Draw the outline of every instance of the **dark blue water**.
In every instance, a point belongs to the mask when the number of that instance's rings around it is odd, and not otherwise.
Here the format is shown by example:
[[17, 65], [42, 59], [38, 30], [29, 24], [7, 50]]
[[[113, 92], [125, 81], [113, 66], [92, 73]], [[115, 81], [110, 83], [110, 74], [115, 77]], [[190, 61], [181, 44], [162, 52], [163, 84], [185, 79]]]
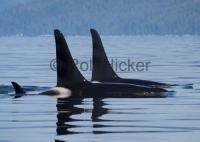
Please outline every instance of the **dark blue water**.
[[[55, 58], [54, 37], [48, 36], [43, 37], [1, 37], [0, 40], [0, 133], [0, 141], [4, 142], [49, 141], [54, 141], [58, 140], [69, 141], [90, 141], [94, 142], [105, 141], [148, 141], [157, 142], [164, 141], [168, 142], [173, 141], [179, 142], [190, 141], [197, 142], [200, 138], [200, 47], [200, 36], [139, 36], [129, 37], [125, 36], [115, 37], [103, 37], [106, 52], [108, 56], [123, 60], [127, 58], [136, 61], [151, 61], [148, 71], [124, 72], [119, 71], [118, 74], [123, 77], [146, 79], [174, 84], [178, 84], [181, 86], [175, 86], [169, 89], [176, 91], [175, 96], [170, 98], [148, 99], [106, 99], [100, 100], [86, 99], [81, 102], [77, 101], [74, 105], [70, 102], [59, 102], [54, 98], [46, 96], [33, 95], [49, 87], [55, 86], [56, 80], [56, 72], [50, 69], [50, 61]], [[91, 41], [90, 37], [68, 37], [70, 49], [74, 57], [81, 61], [89, 61], [91, 57]], [[18, 99], [13, 99], [13, 90], [10, 81], [14, 80], [27, 87], [26, 90], [31, 94]], [[89, 80], [91, 76], [91, 70], [81, 71]]]

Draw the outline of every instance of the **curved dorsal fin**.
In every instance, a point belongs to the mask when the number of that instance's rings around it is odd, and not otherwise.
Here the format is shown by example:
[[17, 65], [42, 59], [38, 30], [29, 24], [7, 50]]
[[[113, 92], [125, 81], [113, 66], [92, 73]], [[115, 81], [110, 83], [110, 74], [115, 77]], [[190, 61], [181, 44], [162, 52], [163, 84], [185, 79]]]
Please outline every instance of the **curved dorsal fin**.
[[85, 80], [85, 79], [80, 72], [76, 66], [73, 59], [71, 55], [66, 41], [63, 35], [59, 30], [55, 29], [54, 32], [56, 47], [56, 53], [57, 71], [57, 87], [65, 87], [69, 84], [67, 83], [76, 82], [80, 82]]
[[14, 88], [15, 92], [15, 98], [20, 98], [18, 97], [24, 96], [22, 95], [26, 93], [25, 92], [23, 88], [17, 83], [13, 81], [11, 82]]
[[118, 77], [114, 70], [109, 62], [104, 49], [100, 36], [96, 30], [92, 29], [90, 29], [91, 34], [92, 38], [93, 48], [93, 62], [92, 79], [94, 81], [104, 81], [116, 78], [117, 77]]

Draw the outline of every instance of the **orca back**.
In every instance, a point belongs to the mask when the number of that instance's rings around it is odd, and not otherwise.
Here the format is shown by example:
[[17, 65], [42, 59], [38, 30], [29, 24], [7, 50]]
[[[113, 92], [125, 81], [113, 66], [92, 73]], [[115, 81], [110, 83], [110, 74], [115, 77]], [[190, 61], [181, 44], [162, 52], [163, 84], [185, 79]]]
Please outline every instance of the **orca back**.
[[25, 93], [24, 89], [16, 82], [13, 81], [11, 82], [13, 86], [15, 91], [15, 95], [14, 98], [18, 98], [22, 97]]
[[92, 81], [103, 81], [112, 80], [118, 77], [114, 70], [109, 62], [104, 49], [100, 36], [96, 30], [92, 29], [89, 31], [91, 32], [93, 48], [93, 57], [92, 55], [93, 62], [92, 77]]
[[146, 80], [134, 79], [129, 79], [121, 78], [116, 74], [111, 65], [109, 62], [104, 49], [100, 36], [96, 30], [92, 29], [89, 31], [91, 31], [93, 46], [93, 64], [92, 77], [92, 81], [110, 82], [127, 83], [139, 85], [150, 86], [169, 86], [168, 84], [151, 81]]
[[57, 71], [57, 87], [65, 87], [69, 85], [67, 84], [72, 84], [76, 82], [83, 82], [85, 79], [80, 72], [76, 66], [73, 59], [71, 55], [66, 41], [63, 35], [59, 30], [55, 29], [54, 31], [56, 47], [56, 53]]

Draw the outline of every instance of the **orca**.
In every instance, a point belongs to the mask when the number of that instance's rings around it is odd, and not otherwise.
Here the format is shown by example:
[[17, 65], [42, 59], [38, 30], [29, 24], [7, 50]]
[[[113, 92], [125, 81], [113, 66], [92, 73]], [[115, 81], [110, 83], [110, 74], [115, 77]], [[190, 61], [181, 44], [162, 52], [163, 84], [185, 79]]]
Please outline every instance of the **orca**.
[[[54, 32], [56, 47], [56, 52], [57, 74], [57, 83], [56, 88], [51, 89], [47, 91], [41, 93], [39, 94], [44, 94], [51, 95], [55, 93], [57, 94], [61, 94], [61, 87], [66, 93], [67, 91], [67, 98], [77, 98], [81, 99], [88, 98], [158, 98], [167, 97], [168, 95], [168, 91], [162, 88], [156, 87], [149, 87], [136, 85], [125, 83], [98, 82], [94, 82], [86, 80], [77, 67], [73, 59], [71, 54], [64, 36], [59, 30], [55, 29]], [[16, 91], [16, 93], [23, 93], [24, 92], [22, 88], [17, 85], [16, 83], [12, 83]]]
[[58, 86], [70, 89], [72, 92], [72, 97], [91, 98], [97, 97], [100, 98], [123, 98], [128, 97], [126, 98], [143, 97], [166, 97], [166, 92], [169, 92], [168, 91], [162, 88], [156, 87], [149, 87], [125, 83], [99, 82], [95, 82], [86, 80], [77, 67], [73, 59], [66, 41], [64, 36], [57, 28], [54, 32], [56, 44], [56, 53], [57, 71], [57, 75], [59, 78], [57, 83], [57, 87]]
[[[62, 87], [54, 87], [50, 88], [50, 89], [40, 93], [37, 95], [45, 95], [54, 97], [59, 98], [69, 98], [71, 95], [71, 91], [69, 89]], [[26, 95], [26, 91], [16, 82], [13, 81], [11, 82], [15, 91], [15, 95], [14, 98], [19, 98], [25, 95]]]
[[160, 87], [169, 87], [170, 85], [165, 83], [161, 83], [153, 81], [143, 80], [137, 79], [133, 79], [123, 78], [119, 77], [113, 69], [110, 63], [109, 62], [107, 57], [103, 46], [102, 41], [98, 32], [94, 29], [90, 29], [91, 34], [92, 38], [93, 53], [92, 60], [93, 64], [92, 65], [92, 81], [109, 82], [129, 83], [132, 84], [145, 86]]
[[26, 93], [24, 89], [16, 82], [13, 81], [11, 82], [15, 91], [15, 97], [13, 98], [17, 98], [21, 97]]
[[[62, 61], [62, 57], [66, 55], [62, 53], [62, 49], [60, 48], [56, 48], [56, 52], [57, 70], [57, 84], [56, 86], [49, 89], [45, 91], [38, 94], [39, 95], [43, 95], [52, 96], [58, 98], [70, 98], [72, 94], [71, 90], [65, 87], [64, 87], [67, 81], [67, 80], [64, 79], [67, 78], [70, 80], [70, 77], [64, 75], [68, 74], [74, 75], [77, 76], [73, 73], [77, 73], [72, 69], [74, 68], [71, 68], [70, 72], [64, 73], [66, 66]], [[13, 98], [19, 98], [27, 94], [23, 87], [20, 86], [17, 82], [13, 81], [10, 83], [12, 83], [15, 93], [15, 97]], [[60, 47], [59, 42], [56, 41], [60, 41], [59, 40], [56, 35], [56, 31], [55, 34], [55, 40], [58, 45], [56, 46]], [[62, 45], [61, 46], [62, 48]]]

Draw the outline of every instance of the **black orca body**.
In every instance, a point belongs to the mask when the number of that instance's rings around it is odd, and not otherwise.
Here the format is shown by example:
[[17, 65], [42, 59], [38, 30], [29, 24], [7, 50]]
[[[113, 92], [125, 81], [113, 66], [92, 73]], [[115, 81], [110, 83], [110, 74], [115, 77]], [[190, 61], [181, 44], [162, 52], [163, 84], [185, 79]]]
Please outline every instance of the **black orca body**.
[[[62, 87], [53, 87], [45, 91], [38, 94], [39, 95], [45, 95], [54, 97], [59, 98], [67, 98], [71, 97], [71, 91], [69, 89]], [[12, 81], [11, 83], [12, 83], [15, 93], [14, 99], [15, 98], [19, 98], [27, 94], [26, 93], [26, 92], [22, 86], [21, 86], [16, 82]]]
[[169, 86], [168, 84], [151, 81], [145, 80], [136, 79], [132, 79], [120, 78], [115, 72], [111, 66], [111, 65], [109, 62], [104, 49], [100, 36], [96, 30], [92, 29], [91, 30], [93, 49], [93, 64], [92, 77], [92, 81], [110, 82], [128, 83], [137, 85], [148, 86], [160, 87], [164, 86], [165, 87]]
[[[73, 68], [71, 72], [69, 72], [63, 73], [63, 70], [66, 71], [65, 69], [66, 67], [65, 62], [62, 62], [62, 56], [65, 56], [65, 53], [62, 52], [62, 50], [60, 50], [60, 48], [56, 48], [56, 58], [58, 66], [57, 67], [57, 83], [56, 87], [53, 87], [45, 91], [38, 94], [39, 95], [43, 95], [52, 96], [58, 98], [70, 98], [72, 93], [70, 89], [66, 88], [66, 86], [65, 84], [67, 83], [65, 79], [66, 77], [70, 79], [70, 76], [65, 76], [66, 74], [70, 74], [72, 73], [72, 77], [76, 72], [73, 72], [74, 71]], [[26, 92], [22, 86], [21, 86], [16, 82], [13, 81], [11, 82], [15, 91], [15, 97], [13, 98], [18, 98], [24, 96], [22, 95], [26, 95]], [[59, 39], [57, 38], [56, 31], [55, 32], [55, 37], [56, 45], [58, 45], [58, 47], [60, 47], [59, 43]]]
[[125, 83], [108, 83], [95, 82], [87, 81], [82, 75], [76, 66], [70, 52], [66, 41], [63, 35], [59, 30], [54, 30], [56, 45], [57, 68], [57, 73], [58, 79], [57, 86], [58, 86], [70, 89], [72, 92], [72, 97], [90, 98], [94, 97], [105, 98], [125, 98], [146, 97], [166, 97], [166, 94], [167, 90], [161, 88], [155, 87], [148, 87], [136, 85]]
[[26, 93], [22, 87], [17, 83], [13, 81], [14, 82], [11, 82], [14, 88], [15, 92], [15, 97], [13, 98], [18, 98], [22, 96]]
[[[44, 92], [40, 93], [40, 95], [51, 95], [49, 96], [59, 95], [63, 96], [62, 93], [68, 98], [66, 99], [73, 98], [77, 98], [81, 99], [86, 98], [148, 98], [163, 97], [167, 97], [168, 95], [168, 91], [164, 89], [156, 87], [148, 87], [136, 85], [125, 83], [104, 83], [87, 81], [82, 75], [76, 66], [70, 52], [66, 41], [62, 33], [58, 30], [54, 30], [55, 41], [56, 45], [56, 51], [57, 73], [57, 83], [56, 87], [53, 88]], [[22, 88], [18, 84], [13, 82], [13, 85], [17, 94], [23, 94], [24, 92]]]

